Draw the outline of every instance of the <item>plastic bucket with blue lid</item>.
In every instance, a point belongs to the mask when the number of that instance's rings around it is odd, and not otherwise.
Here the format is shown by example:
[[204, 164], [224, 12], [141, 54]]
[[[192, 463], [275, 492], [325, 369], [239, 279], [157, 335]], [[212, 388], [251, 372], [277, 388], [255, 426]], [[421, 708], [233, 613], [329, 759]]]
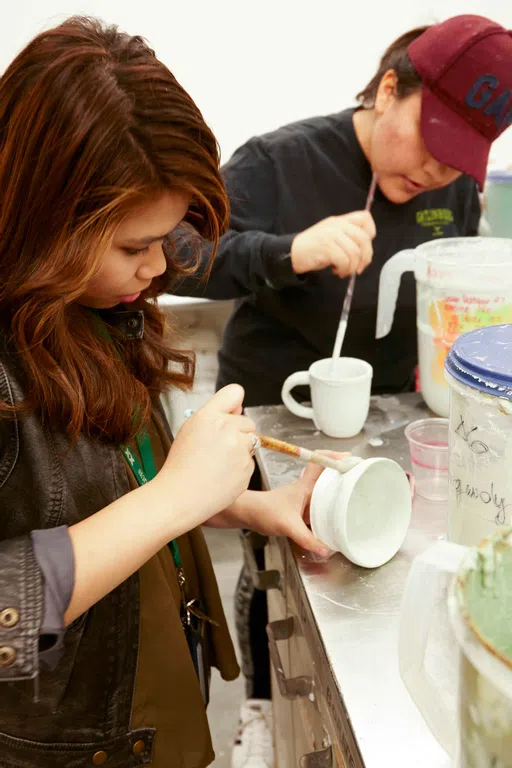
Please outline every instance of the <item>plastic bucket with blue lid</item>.
[[448, 535], [450, 540], [472, 547], [501, 527], [512, 523], [512, 325], [499, 325], [475, 330], [458, 338], [447, 356], [445, 370], [450, 389], [449, 443], [450, 450], [449, 467], [449, 506]]
[[512, 237], [512, 219], [510, 212], [512, 209], [512, 172], [505, 170], [493, 170], [488, 173], [485, 186], [484, 195], [486, 207], [485, 217], [490, 229], [490, 234], [495, 237]]

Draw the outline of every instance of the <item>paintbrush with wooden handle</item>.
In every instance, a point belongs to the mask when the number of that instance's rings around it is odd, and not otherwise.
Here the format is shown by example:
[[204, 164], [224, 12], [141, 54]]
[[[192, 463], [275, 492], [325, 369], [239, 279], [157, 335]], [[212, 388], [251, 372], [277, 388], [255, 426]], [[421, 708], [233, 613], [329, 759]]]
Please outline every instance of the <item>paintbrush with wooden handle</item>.
[[[323, 455], [305, 448], [294, 445], [269, 436], [258, 434], [254, 434], [254, 450], [260, 447], [276, 452], [285, 454], [305, 463], [313, 463], [328, 468], [333, 468], [343, 474], [359, 464], [362, 460], [360, 457], [348, 456], [338, 459]], [[185, 420], [189, 418], [196, 412], [192, 409], [186, 409], [184, 413]]]
[[259, 434], [255, 436], [255, 448], [260, 447], [273, 451], [285, 454], [306, 463], [313, 463], [327, 468], [331, 468], [335, 469], [341, 473], [345, 473], [359, 464], [363, 460], [359, 457], [351, 456], [347, 456], [340, 459], [336, 459], [311, 450], [288, 443], [269, 436]]

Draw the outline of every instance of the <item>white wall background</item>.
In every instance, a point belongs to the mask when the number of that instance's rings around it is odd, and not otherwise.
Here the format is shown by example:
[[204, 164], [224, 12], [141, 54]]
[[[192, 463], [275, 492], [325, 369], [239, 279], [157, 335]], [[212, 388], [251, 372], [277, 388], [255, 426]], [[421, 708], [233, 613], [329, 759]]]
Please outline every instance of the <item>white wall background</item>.
[[[216, 134], [225, 160], [249, 137], [302, 117], [337, 111], [353, 103], [354, 96], [369, 80], [384, 49], [395, 37], [414, 26], [438, 21], [460, 13], [480, 13], [512, 28], [512, 2], [505, 0], [389, 0], [254, 0], [252, 4], [244, 0], [18, 0], [11, 2], [3, 0], [0, 33], [0, 72], [34, 34], [72, 14], [86, 13], [117, 24], [130, 33], [143, 35], [191, 94]], [[495, 154], [500, 162], [512, 164], [512, 132], [511, 128], [497, 143]]]

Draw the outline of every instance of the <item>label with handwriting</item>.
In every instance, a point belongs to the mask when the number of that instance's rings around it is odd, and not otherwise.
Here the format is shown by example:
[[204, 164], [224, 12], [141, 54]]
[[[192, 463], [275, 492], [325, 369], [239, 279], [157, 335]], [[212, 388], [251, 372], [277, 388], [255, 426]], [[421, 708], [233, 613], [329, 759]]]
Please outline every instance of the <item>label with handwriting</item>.
[[477, 544], [484, 538], [492, 533], [495, 527], [512, 523], [512, 473], [507, 469], [510, 459], [508, 455], [508, 436], [512, 423], [512, 419], [499, 411], [494, 404], [494, 399], [479, 401], [472, 396], [466, 397], [454, 390], [452, 396], [450, 420], [450, 459], [449, 463], [450, 485], [450, 498], [449, 535], [452, 540], [467, 545]]
[[462, 415], [459, 418], [459, 423], [455, 430], [455, 434], [463, 440], [471, 451], [476, 454], [483, 454], [489, 452], [489, 446], [483, 441], [478, 438], [478, 427], [466, 425], [465, 421]]
[[481, 488], [461, 480], [460, 478], [454, 477], [452, 481], [455, 490], [455, 494], [458, 505], [460, 505], [463, 497], [477, 501], [493, 510], [494, 516], [494, 520], [497, 526], [505, 525], [508, 521], [507, 515], [507, 511], [512, 505], [496, 490], [494, 482], [490, 482], [490, 486]]

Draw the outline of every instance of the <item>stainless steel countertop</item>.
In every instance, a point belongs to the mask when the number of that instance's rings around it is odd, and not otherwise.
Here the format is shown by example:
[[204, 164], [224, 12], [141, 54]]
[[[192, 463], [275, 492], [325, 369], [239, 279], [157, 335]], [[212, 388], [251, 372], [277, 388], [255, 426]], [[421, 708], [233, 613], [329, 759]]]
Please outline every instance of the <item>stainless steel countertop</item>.
[[[392, 561], [379, 569], [368, 570], [352, 565], [340, 553], [321, 561], [292, 547], [301, 579], [337, 685], [348, 713], [354, 734], [366, 768], [381, 768], [391, 764], [396, 768], [450, 768], [450, 760], [431, 734], [411, 699], [399, 675], [398, 656], [398, 631], [400, 604], [407, 574], [413, 558], [446, 534], [447, 507], [443, 504], [427, 502], [417, 497], [414, 502], [412, 523], [402, 549]], [[395, 460], [408, 470], [411, 466], [403, 427], [411, 421], [431, 415], [417, 394], [373, 398], [368, 421], [363, 433], [350, 441], [328, 438], [316, 430], [312, 422], [295, 417], [282, 406], [268, 406], [247, 409], [247, 413], [256, 423], [258, 431], [311, 449], [349, 450], [362, 457], [385, 456]], [[278, 487], [298, 477], [303, 466], [286, 456], [261, 450], [257, 458], [266, 488]], [[448, 686], [454, 672], [442, 653], [434, 653], [441, 643], [446, 642], [447, 625], [441, 621], [432, 645], [434, 652], [430, 662], [432, 672]]]

